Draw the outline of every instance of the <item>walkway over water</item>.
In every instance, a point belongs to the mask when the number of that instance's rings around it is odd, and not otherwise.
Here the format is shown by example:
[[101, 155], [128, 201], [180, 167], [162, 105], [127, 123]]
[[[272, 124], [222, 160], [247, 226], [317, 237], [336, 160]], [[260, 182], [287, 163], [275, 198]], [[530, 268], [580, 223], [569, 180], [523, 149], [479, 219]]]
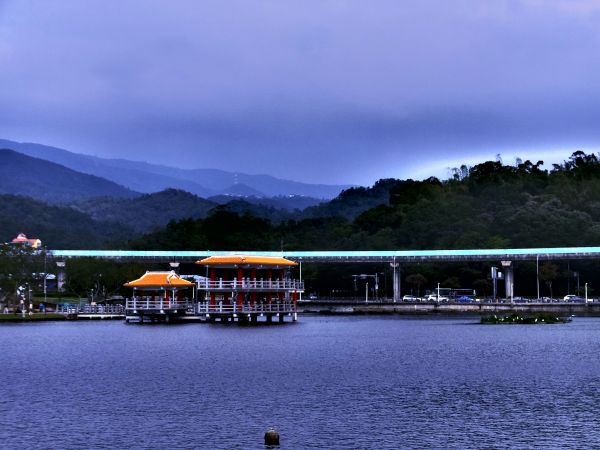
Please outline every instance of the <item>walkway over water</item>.
[[436, 250], [348, 251], [285, 251], [281, 252], [265, 251], [145, 251], [119, 250], [49, 250], [49, 254], [58, 259], [88, 257], [107, 259], [138, 261], [169, 261], [192, 262], [211, 256], [229, 254], [249, 254], [259, 256], [278, 256], [297, 261], [310, 262], [410, 262], [433, 261], [469, 261], [530, 260], [587, 259], [600, 258], [600, 247], [560, 247], [557, 248], [482, 249]]

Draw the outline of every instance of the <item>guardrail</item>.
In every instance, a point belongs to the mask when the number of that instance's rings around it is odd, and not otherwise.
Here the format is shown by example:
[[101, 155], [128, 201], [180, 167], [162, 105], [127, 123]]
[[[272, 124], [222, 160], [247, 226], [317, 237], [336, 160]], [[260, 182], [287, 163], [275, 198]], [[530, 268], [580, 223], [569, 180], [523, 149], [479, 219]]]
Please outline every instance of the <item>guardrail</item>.
[[122, 305], [92, 305], [86, 304], [82, 305], [70, 304], [58, 304], [56, 308], [56, 313], [69, 314], [100, 314], [117, 315], [121, 315], [125, 313], [125, 307]]
[[237, 290], [241, 289], [248, 290], [289, 290], [304, 291], [304, 282], [293, 280], [280, 280], [258, 279], [249, 279], [245, 278], [241, 280], [225, 280], [221, 279], [212, 281], [210, 280], [197, 282], [197, 288], [201, 290]]

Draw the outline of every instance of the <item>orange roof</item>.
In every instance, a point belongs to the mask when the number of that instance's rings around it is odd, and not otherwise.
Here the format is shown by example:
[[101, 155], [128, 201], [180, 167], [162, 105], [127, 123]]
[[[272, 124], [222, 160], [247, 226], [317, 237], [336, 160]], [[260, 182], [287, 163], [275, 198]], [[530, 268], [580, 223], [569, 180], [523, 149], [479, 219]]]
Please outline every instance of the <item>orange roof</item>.
[[241, 255], [219, 255], [217, 256], [212, 256], [196, 262], [198, 264], [209, 266], [248, 266], [246, 267], [255, 266], [295, 266], [299, 263], [280, 257], [263, 256]]
[[141, 277], [139, 279], [128, 282], [123, 286], [138, 288], [151, 288], [168, 287], [185, 288], [193, 285], [192, 282], [182, 279], [175, 272], [172, 271], [168, 272], [147, 272]]

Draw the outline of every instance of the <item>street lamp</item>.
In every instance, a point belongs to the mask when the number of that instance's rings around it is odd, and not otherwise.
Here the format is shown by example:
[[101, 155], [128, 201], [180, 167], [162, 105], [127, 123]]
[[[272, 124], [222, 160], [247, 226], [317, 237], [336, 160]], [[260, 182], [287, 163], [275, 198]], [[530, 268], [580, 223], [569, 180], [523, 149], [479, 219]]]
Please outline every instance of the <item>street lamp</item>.
[[44, 278], [43, 282], [44, 300], [44, 306], [46, 305], [47, 301], [47, 254], [46, 247], [44, 247]]
[[179, 262], [173, 261], [174, 262], [169, 262], [169, 266], [172, 268], [170, 269], [176, 273], [178, 273], [178, 271], [180, 264]]
[[[376, 299], [378, 295], [379, 284], [378, 286], [379, 274], [380, 273], [376, 273], [374, 274], [369, 274], [351, 275], [354, 277], [355, 285], [355, 291], [356, 289], [356, 279], [358, 278], [363, 279], [367, 279], [370, 277], [374, 278], [375, 282], [374, 291], [374, 295]], [[367, 281], [367, 285], [368, 287], [368, 283]]]

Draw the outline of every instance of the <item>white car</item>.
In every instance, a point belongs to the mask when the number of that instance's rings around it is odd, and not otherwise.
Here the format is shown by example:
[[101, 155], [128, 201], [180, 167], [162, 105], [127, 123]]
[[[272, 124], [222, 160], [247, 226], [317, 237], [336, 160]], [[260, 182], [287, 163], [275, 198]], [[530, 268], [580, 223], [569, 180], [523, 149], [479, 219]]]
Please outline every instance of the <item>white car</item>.
[[413, 302], [421, 300], [417, 297], [412, 295], [405, 295], [402, 297], [402, 301], [409, 302]]
[[447, 302], [449, 301], [448, 297], [440, 296], [439, 298], [438, 296], [434, 294], [431, 294], [426, 297], [426, 301], [441, 302]]

